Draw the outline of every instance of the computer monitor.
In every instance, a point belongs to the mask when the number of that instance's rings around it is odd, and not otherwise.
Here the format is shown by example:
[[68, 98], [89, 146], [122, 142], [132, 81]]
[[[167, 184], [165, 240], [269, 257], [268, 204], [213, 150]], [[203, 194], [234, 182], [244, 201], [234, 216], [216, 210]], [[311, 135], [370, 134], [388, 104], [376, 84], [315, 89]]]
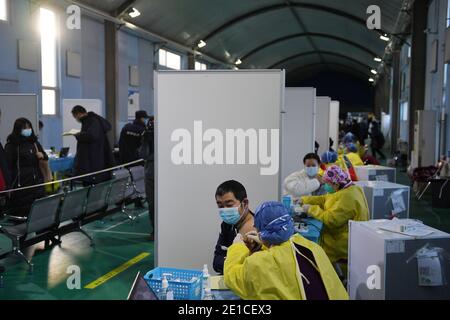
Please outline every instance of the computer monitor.
[[59, 157], [62, 158], [66, 158], [68, 156], [70, 148], [68, 146], [67, 148], [63, 148], [61, 149]]
[[143, 277], [139, 271], [135, 279], [127, 300], [143, 301], [158, 300], [159, 300], [157, 296], [150, 286], [148, 284]]

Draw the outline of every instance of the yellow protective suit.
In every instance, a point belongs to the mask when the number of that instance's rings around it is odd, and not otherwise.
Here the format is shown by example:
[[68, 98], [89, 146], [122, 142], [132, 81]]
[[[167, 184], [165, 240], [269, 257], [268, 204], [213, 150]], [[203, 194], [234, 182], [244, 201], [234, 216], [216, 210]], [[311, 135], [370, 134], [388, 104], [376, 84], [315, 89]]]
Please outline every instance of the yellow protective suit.
[[327, 194], [322, 196], [302, 197], [302, 203], [311, 205], [308, 214], [314, 218], [323, 222], [324, 226], [322, 233], [320, 244], [326, 252], [332, 263], [348, 259], [348, 223], [350, 220], [357, 221], [365, 221], [369, 220], [369, 208], [363, 190], [358, 186], [354, 185], [333, 194]]
[[[298, 265], [295, 252], [290, 241], [287, 241], [281, 244], [250, 255], [250, 252], [244, 244], [234, 244], [228, 250], [224, 266], [224, 278], [226, 286], [244, 300], [306, 300], [305, 293], [299, 272]], [[306, 239], [299, 235], [294, 235], [291, 239], [294, 243], [304, 247], [311, 251], [321, 275], [326, 290], [330, 300], [348, 300], [348, 295], [328, 258], [322, 248], [318, 245]]]
[[[338, 157], [337, 161], [334, 163], [325, 164], [326, 168], [328, 168], [336, 165], [340, 167], [343, 171], [348, 172], [348, 169], [343, 158], [344, 157]], [[325, 172], [321, 167], [319, 170], [319, 176], [323, 177], [323, 176]]]
[[358, 153], [350, 152], [346, 154], [346, 155], [350, 162], [352, 163], [353, 167], [360, 166], [364, 166], [364, 163]]

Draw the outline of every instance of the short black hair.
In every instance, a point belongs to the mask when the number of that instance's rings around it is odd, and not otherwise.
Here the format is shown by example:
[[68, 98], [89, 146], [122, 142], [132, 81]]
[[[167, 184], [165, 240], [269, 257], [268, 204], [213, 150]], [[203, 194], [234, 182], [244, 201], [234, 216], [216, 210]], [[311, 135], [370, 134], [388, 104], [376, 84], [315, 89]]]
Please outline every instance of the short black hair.
[[307, 160], [314, 159], [312, 160], [316, 160], [319, 165], [321, 164], [321, 160], [319, 156], [315, 153], [310, 153], [306, 155], [303, 160], [303, 164], [305, 164]]
[[74, 115], [79, 114], [83, 114], [87, 113], [86, 109], [83, 107], [79, 105], [78, 105], [74, 107], [73, 106], [72, 113]]
[[224, 195], [231, 192], [235, 197], [235, 198], [241, 202], [245, 199], [247, 199], [247, 193], [245, 187], [240, 183], [234, 180], [230, 180], [223, 183], [217, 188], [215, 196], [216, 198]]

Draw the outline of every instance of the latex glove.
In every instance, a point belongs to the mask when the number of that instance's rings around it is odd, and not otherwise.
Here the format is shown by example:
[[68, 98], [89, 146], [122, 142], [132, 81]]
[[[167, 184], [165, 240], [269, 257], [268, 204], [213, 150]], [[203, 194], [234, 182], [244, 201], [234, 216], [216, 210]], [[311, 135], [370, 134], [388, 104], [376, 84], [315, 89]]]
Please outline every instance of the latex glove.
[[238, 233], [235, 238], [233, 242], [233, 244], [245, 244], [244, 241], [243, 236], [239, 233]]
[[247, 239], [252, 241], [258, 244], [262, 244], [262, 242], [259, 236], [258, 232], [254, 231], [252, 231], [250, 232], [245, 235]]
[[310, 207], [311, 209], [311, 205], [306, 204], [302, 206], [302, 208], [303, 212], [308, 214], [309, 212]]

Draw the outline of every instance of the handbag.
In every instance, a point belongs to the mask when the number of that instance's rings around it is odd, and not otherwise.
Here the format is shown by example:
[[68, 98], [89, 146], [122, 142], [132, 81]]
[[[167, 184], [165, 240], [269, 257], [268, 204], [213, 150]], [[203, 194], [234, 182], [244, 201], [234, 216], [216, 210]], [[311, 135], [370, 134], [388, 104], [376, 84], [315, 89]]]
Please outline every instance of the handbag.
[[[45, 183], [52, 182], [53, 180], [53, 178], [52, 173], [50, 169], [48, 160], [40, 159], [39, 162], [39, 167], [43, 177]], [[35, 143], [36, 152], [40, 152], [36, 144]]]

